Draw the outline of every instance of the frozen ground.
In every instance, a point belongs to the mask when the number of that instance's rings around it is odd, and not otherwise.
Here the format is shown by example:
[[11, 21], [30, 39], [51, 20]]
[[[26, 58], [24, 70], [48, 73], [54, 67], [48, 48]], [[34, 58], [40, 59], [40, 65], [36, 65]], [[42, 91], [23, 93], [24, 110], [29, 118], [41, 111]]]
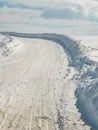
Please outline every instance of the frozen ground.
[[[93, 55], [97, 53], [90, 53], [92, 47], [96, 49], [97, 52], [97, 46], [90, 46], [88, 39], [86, 39], [88, 42], [83, 41], [84, 39], [80, 43], [79, 40], [82, 38], [74, 38], [78, 39], [78, 43], [67, 37], [61, 35], [51, 34], [52, 35], [45, 34], [42, 35], [36, 35], [32, 36], [37, 38], [36, 39], [26, 38], [21, 38], [5, 35], [0, 35], [0, 130], [90, 130], [90, 126], [94, 126], [93, 129], [98, 128], [97, 123], [97, 108], [96, 104], [97, 100], [97, 74], [98, 70], [97, 65], [97, 57]], [[76, 91], [76, 97], [74, 96]], [[92, 102], [93, 97], [94, 101]], [[93, 42], [95, 43], [95, 39]]]

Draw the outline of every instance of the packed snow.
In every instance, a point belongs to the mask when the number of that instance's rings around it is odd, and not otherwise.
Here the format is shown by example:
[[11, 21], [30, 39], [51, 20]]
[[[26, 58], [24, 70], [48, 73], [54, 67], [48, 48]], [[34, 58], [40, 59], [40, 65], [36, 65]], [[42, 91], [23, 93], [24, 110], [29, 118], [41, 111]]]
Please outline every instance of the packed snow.
[[0, 36], [0, 130], [91, 130], [98, 130], [98, 124], [97, 122], [98, 118], [98, 107], [97, 102], [98, 96], [97, 91], [98, 85], [97, 81], [98, 73], [97, 75], [98, 70], [97, 49], [98, 48], [97, 41], [97, 37], [92, 39], [85, 37], [74, 37], [70, 38], [66, 36], [62, 35], [54, 34], [30, 34], [8, 33], [2, 33]]

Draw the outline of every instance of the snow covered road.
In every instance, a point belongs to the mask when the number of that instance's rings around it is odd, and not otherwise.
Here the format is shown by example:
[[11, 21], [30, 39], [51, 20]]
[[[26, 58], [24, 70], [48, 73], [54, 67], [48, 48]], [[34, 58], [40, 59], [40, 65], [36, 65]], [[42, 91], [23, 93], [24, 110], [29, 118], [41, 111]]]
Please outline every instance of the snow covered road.
[[[77, 72], [77, 70], [69, 65], [69, 60], [62, 46], [58, 44], [48, 40], [36, 39], [32, 39], [9, 37], [5, 36], [5, 37], [1, 36], [1, 44], [5, 41], [5, 45], [2, 47], [1, 45], [0, 55], [0, 130], [90, 130], [90, 126], [84, 125], [84, 123], [81, 119], [81, 115], [78, 111], [76, 104], [76, 98], [74, 94], [76, 87], [76, 83], [73, 79], [73, 77]], [[6, 48], [7, 55], [4, 54]], [[10, 44], [13, 45], [14, 46], [10, 46]]]

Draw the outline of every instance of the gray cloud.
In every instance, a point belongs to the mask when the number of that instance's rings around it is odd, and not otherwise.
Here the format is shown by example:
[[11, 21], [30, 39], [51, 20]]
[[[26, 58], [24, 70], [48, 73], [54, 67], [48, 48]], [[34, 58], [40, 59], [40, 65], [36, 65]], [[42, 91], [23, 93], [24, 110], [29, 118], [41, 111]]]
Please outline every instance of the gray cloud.
[[56, 8], [47, 8], [43, 11], [42, 16], [43, 18], [48, 19], [56, 19], [54, 18], [59, 19], [57, 18], [62, 19], [73, 19], [71, 20], [78, 19], [84, 19], [85, 17], [84, 13], [83, 8], [79, 6], [75, 7], [69, 6], [65, 6], [67, 7], [59, 8], [60, 7]]
[[90, 8], [82, 6], [83, 5], [77, 5], [79, 4], [75, 5], [73, 3], [73, 6], [71, 5], [66, 6], [62, 8], [58, 7], [59, 8], [55, 7], [51, 8], [52, 7], [48, 8], [50, 7], [44, 9], [41, 16], [45, 19], [59, 19], [74, 20], [81, 20], [94, 21], [98, 22], [98, 6], [90, 7]]

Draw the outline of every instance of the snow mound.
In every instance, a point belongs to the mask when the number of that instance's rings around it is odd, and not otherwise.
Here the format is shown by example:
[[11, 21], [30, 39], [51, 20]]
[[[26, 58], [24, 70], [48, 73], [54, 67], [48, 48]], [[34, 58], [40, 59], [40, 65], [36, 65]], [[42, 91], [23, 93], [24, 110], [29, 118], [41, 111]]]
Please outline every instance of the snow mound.
[[75, 93], [76, 93], [77, 99], [78, 99], [76, 104], [79, 109], [79, 110], [82, 114], [82, 117], [85, 122], [89, 125], [92, 126], [92, 130], [98, 130], [98, 43], [98, 37], [93, 36], [91, 37], [83, 37], [75, 38], [75, 39], [79, 40], [79, 45], [81, 48], [83, 55], [88, 57], [88, 61], [89, 61], [93, 64], [85, 64], [84, 62], [82, 69], [81, 69], [76, 77], [77, 77], [77, 89]]
[[23, 44], [22, 42], [15, 38], [8, 35], [4, 35], [0, 34], [0, 56], [2, 56], [6, 57], [10, 55], [12, 55], [16, 53], [22, 48]]

